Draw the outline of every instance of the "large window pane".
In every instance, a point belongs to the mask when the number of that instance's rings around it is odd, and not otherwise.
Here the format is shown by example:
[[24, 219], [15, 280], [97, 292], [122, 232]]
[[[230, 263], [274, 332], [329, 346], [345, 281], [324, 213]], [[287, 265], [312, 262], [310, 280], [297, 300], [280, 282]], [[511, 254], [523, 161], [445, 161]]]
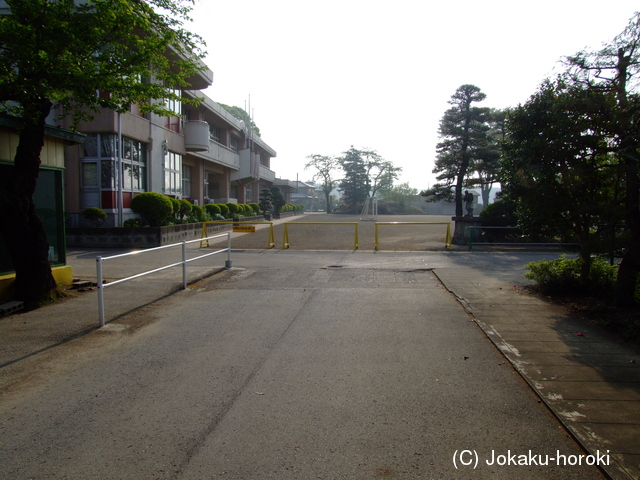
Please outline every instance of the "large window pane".
[[110, 160], [102, 160], [101, 163], [101, 187], [111, 189], [115, 188], [115, 168], [114, 161]]
[[84, 157], [91, 157], [95, 158], [99, 156], [98, 147], [98, 138], [97, 134], [90, 134], [85, 137], [83, 145], [84, 149]]
[[108, 157], [106, 158], [112, 157], [112, 158], [116, 157], [115, 143], [115, 139], [114, 135], [108, 134], [101, 134], [100, 137], [101, 142], [100, 143], [100, 157]]
[[82, 172], [82, 187], [97, 187], [98, 185], [97, 162], [86, 162], [81, 164]]

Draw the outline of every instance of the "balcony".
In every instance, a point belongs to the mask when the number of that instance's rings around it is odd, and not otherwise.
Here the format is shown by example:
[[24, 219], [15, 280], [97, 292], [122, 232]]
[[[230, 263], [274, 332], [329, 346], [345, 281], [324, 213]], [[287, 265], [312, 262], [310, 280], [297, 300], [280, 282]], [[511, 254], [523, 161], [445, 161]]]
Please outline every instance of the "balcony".
[[260, 180], [264, 180], [268, 182], [273, 183], [275, 179], [275, 172], [271, 170], [263, 165], [260, 165], [259, 172], [259, 176]]
[[207, 122], [195, 120], [197, 121], [189, 121], [184, 123], [184, 135], [185, 149], [190, 152], [209, 152], [209, 126]]

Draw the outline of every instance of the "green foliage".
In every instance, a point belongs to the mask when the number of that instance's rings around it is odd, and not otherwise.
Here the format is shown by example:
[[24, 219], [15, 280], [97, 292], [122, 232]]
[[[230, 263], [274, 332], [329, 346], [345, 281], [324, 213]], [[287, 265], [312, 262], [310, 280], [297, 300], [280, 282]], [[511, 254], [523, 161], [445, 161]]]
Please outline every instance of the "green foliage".
[[484, 100], [487, 96], [475, 85], [466, 84], [459, 87], [448, 102], [453, 106], [445, 112], [440, 122], [439, 131], [440, 141], [437, 145], [437, 155], [433, 173], [438, 174], [436, 178], [439, 182], [424, 195], [450, 195], [450, 187], [455, 186], [456, 216], [463, 216], [462, 201], [462, 192], [464, 181], [477, 153], [486, 146], [489, 127], [488, 122], [490, 113], [490, 109], [471, 106]]
[[545, 82], [526, 104], [511, 110], [507, 117], [501, 176], [505, 197], [516, 205], [520, 225], [527, 234], [578, 238], [581, 246], [581, 255], [586, 263], [594, 250], [594, 226], [615, 224], [622, 214], [621, 202], [624, 190], [621, 186], [622, 174], [617, 161], [610, 153], [617, 141], [610, 113], [615, 106], [615, 100], [601, 91], [585, 89], [583, 85], [560, 79]]
[[123, 227], [130, 228], [140, 227], [141, 226], [140, 219], [136, 218], [130, 218], [132, 219], [125, 220], [123, 223]]
[[145, 192], [137, 195], [131, 200], [130, 206], [133, 211], [141, 216], [152, 226], [161, 226], [166, 219], [173, 211], [173, 204], [169, 198], [161, 194], [154, 192]]
[[321, 185], [320, 186], [325, 196], [327, 214], [332, 212], [331, 192], [339, 184], [336, 178], [336, 170], [340, 167], [337, 159], [332, 157], [315, 154], [308, 156], [309, 161], [305, 166], [305, 170], [311, 168], [316, 169], [312, 180], [321, 180]]
[[180, 206], [180, 200], [172, 197], [168, 197], [171, 202], [172, 206], [172, 213], [175, 218], [179, 218]]
[[260, 203], [259, 203], [261, 211], [265, 214], [270, 211], [273, 207], [273, 195], [271, 190], [267, 188], [263, 188], [260, 194]]
[[194, 223], [207, 221], [210, 216], [202, 206], [196, 205], [191, 205], [191, 211], [187, 219], [190, 223]]
[[98, 227], [104, 223], [107, 218], [107, 214], [100, 208], [93, 207], [85, 209], [82, 213], [83, 218], [91, 222], [94, 227]]
[[343, 195], [343, 201], [349, 206], [353, 207], [363, 204], [369, 195], [370, 190], [369, 179], [367, 173], [367, 167], [365, 159], [365, 151], [358, 150], [352, 146], [349, 150], [343, 153], [343, 156], [338, 159], [340, 165], [344, 172], [344, 176], [339, 185]]
[[260, 131], [256, 124], [253, 121], [248, 113], [243, 109], [239, 107], [235, 106], [231, 106], [223, 104], [218, 104], [221, 106], [237, 119], [243, 121], [248, 128], [259, 137], [260, 135]]
[[[146, 113], [151, 111], [163, 115], [169, 115], [166, 100], [190, 101], [172, 90], [179, 86], [188, 87], [187, 78], [203, 68], [199, 61], [204, 56], [202, 39], [184, 29], [181, 24], [189, 18], [190, 3], [182, 0], [149, 0], [142, 2], [101, 1], [91, 2], [55, 1], [10, 1], [12, 14], [3, 17], [0, 23], [0, 89], [3, 93], [2, 101], [11, 106], [11, 113], [24, 118], [35, 112], [32, 106], [43, 99], [49, 99], [77, 119], [86, 118], [91, 111], [101, 107], [123, 112], [129, 111], [131, 105], [136, 104]], [[140, 78], [157, 78], [159, 82], [141, 82]], [[178, 55], [166, 56], [168, 49], [176, 51]], [[109, 92], [109, 95], [96, 95], [96, 91]], [[148, 99], [162, 100], [157, 103]]]
[[529, 270], [525, 274], [526, 278], [534, 280], [544, 294], [560, 296], [567, 295], [587, 295], [607, 298], [613, 295], [618, 268], [616, 265], [611, 266], [606, 261], [599, 257], [593, 258], [589, 274], [585, 277], [583, 273], [584, 262], [583, 258], [569, 259], [563, 254], [560, 258], [549, 261], [537, 261], [526, 264], [525, 268]]
[[180, 199], [179, 202], [179, 208], [178, 215], [181, 219], [187, 216], [192, 212], [193, 206], [190, 202], [184, 199]]
[[518, 226], [518, 218], [516, 212], [517, 205], [513, 202], [506, 199], [502, 199], [494, 202], [486, 207], [479, 215], [482, 220], [482, 224], [486, 226]]
[[258, 215], [261, 211], [260, 206], [258, 203], [249, 203], [250, 208]]
[[281, 212], [281, 208], [286, 204], [285, 200], [279, 188], [274, 186], [270, 188], [271, 194], [271, 202], [276, 213], [277, 212]]
[[229, 207], [225, 204], [215, 204], [219, 207], [220, 211], [220, 214], [224, 217], [226, 217], [230, 212]]
[[215, 215], [222, 214], [221, 210], [220, 205], [216, 204], [207, 204], [203, 206], [207, 213], [213, 217], [215, 217]]
[[230, 203], [226, 203], [226, 205], [228, 209], [229, 214], [234, 215], [238, 214], [239, 212], [238, 204], [229, 202]]

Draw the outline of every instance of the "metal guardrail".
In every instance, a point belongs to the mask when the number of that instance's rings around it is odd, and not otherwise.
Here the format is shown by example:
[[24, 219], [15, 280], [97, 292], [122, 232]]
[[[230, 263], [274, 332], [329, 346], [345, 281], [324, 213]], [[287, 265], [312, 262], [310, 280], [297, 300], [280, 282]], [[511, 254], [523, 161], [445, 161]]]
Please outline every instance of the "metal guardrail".
[[[515, 245], [538, 246], [572, 246], [581, 245], [577, 243], [549, 242], [520, 242], [522, 243], [514, 242], [480, 242], [475, 245], [507, 245], [511, 246]], [[520, 227], [502, 226], [468, 226], [469, 232], [468, 251], [472, 251], [474, 229], [475, 230], [493, 229], [506, 230], [510, 229], [513, 230], [518, 230]]]
[[226, 222], [215, 221], [213, 222], [202, 222], [202, 237], [200, 240], [200, 248], [209, 247], [208, 238], [203, 238], [206, 237], [206, 231], [207, 225], [264, 225], [268, 224], [269, 228], [268, 249], [275, 247], [275, 240], [274, 233], [273, 222], [268, 222], [264, 221], [258, 222], [244, 222], [246, 221], [238, 222], [232, 222], [234, 221]]
[[378, 226], [381, 225], [447, 225], [447, 228], [445, 240], [445, 247], [451, 250], [452, 246], [452, 239], [450, 229], [450, 222], [375, 222], [375, 250], [378, 251], [379, 239], [379, 235]]
[[[205, 239], [199, 239], [147, 249], [106, 257], [96, 256], [97, 274], [98, 301], [99, 317], [99, 327], [105, 326], [104, 303], [104, 289], [127, 281], [164, 270], [170, 268], [182, 265], [182, 288], [187, 289], [187, 263], [206, 257], [220, 253], [227, 252], [228, 257], [225, 263], [225, 268], [231, 268], [232, 264], [231, 259], [231, 232], [225, 232], [225, 233], [212, 236]], [[103, 265], [104, 261], [128, 256], [137, 255], [173, 247], [182, 246], [182, 261], [167, 265], [108, 283], [103, 283]], [[192, 243], [202, 241], [227, 236], [227, 248], [222, 249], [192, 258], [186, 259], [186, 245]]]
[[351, 225], [355, 226], [354, 250], [358, 250], [358, 222], [289, 222], [282, 224], [284, 225], [283, 240], [283, 249], [289, 248], [290, 244], [289, 242], [288, 227], [290, 225]]

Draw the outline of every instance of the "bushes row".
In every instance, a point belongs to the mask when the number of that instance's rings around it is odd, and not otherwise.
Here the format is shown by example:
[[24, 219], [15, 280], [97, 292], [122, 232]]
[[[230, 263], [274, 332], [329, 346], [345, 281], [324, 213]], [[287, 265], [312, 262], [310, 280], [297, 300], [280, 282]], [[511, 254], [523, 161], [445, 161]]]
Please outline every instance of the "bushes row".
[[248, 204], [237, 204], [233, 203], [219, 204], [207, 204], [203, 206], [194, 205], [186, 200], [171, 198], [155, 192], [146, 192], [136, 195], [131, 202], [131, 209], [142, 217], [152, 226], [158, 226], [170, 224], [191, 223], [249, 216], [256, 216], [259, 212], [259, 207], [256, 203]]
[[289, 212], [302, 211], [304, 208], [304, 206], [299, 204], [286, 204], [281, 207], [279, 211], [280, 213]]
[[[154, 192], [145, 192], [137, 195], [131, 200], [130, 207], [134, 212], [138, 214], [151, 226], [159, 226], [172, 224], [193, 223], [216, 220], [232, 219], [259, 215], [261, 210], [257, 203], [243, 204], [230, 203], [220, 204], [207, 204], [203, 206], [195, 205], [186, 200], [173, 198]], [[91, 208], [83, 212], [84, 218], [92, 222], [95, 226], [99, 226], [107, 218], [107, 214], [102, 210], [97, 208]], [[302, 205], [285, 204], [280, 210], [281, 212], [298, 211], [303, 209]], [[140, 226], [140, 219], [130, 219], [123, 224], [127, 227]]]

